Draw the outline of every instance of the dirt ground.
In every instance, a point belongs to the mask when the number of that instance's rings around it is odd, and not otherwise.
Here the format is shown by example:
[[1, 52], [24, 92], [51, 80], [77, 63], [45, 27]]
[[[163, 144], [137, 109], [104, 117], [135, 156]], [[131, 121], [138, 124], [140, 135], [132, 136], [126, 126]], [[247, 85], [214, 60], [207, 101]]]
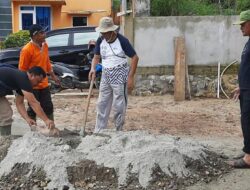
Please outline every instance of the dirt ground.
[[[241, 153], [242, 143], [242, 136], [240, 124], [240, 116], [239, 103], [232, 100], [224, 99], [214, 99], [194, 98], [190, 101], [175, 102], [172, 95], [166, 95], [162, 96], [149, 96], [143, 97], [133, 96], [129, 96], [127, 113], [124, 131], [142, 130], [146, 130], [153, 134], [168, 134], [181, 137], [190, 138], [202, 142], [212, 150], [221, 155], [222, 158], [230, 159]], [[71, 129], [80, 129], [83, 125], [83, 120], [87, 98], [82, 96], [76, 96], [73, 98], [69, 96], [54, 96], [55, 112], [55, 118], [57, 126], [61, 129], [64, 127]], [[187, 189], [198, 190], [205, 189], [203, 190], [216, 189], [220, 190], [224, 189], [241, 190], [248, 189], [248, 177], [250, 174], [250, 170], [234, 170], [226, 175], [210, 182], [201, 182]], [[98, 93], [94, 92], [89, 109], [86, 131], [94, 131], [96, 112], [96, 104]], [[112, 119], [112, 112], [109, 124], [108, 128], [113, 128]]]
[[[190, 101], [176, 102], [173, 100], [173, 96], [169, 95], [163, 96], [146, 96], [142, 97], [136, 96], [129, 96], [127, 114], [124, 129], [125, 131], [138, 130], [146, 130], [154, 134], [169, 134], [177, 136], [204, 137], [213, 137], [217, 136], [222, 137], [237, 137], [241, 136], [239, 110], [239, 103], [231, 100], [223, 99], [206, 99], [194, 98]], [[87, 100], [86, 96], [76, 96], [54, 96], [53, 100], [55, 108], [55, 118], [56, 126], [61, 129], [65, 127], [72, 129], [80, 129], [83, 125], [83, 121]], [[94, 131], [96, 112], [97, 91], [95, 91], [90, 101], [90, 107], [89, 107], [86, 131]], [[112, 119], [112, 112], [108, 127], [109, 128], [113, 128]]]
[[[146, 130], [153, 134], [168, 134], [182, 138], [186, 138], [201, 142], [212, 151], [219, 155], [224, 159], [230, 159], [241, 153], [242, 143], [242, 137], [240, 125], [240, 119], [239, 102], [235, 102], [227, 99], [209, 99], [193, 98], [189, 101], [177, 102], [173, 101], [173, 96], [168, 95], [162, 96], [147, 96], [143, 97], [133, 96], [129, 96], [127, 113], [124, 131]], [[53, 100], [55, 108], [55, 122], [57, 127], [61, 130], [65, 128], [71, 130], [80, 129], [83, 125], [83, 121], [87, 100], [87, 96], [73, 95], [53, 95]], [[216, 178], [208, 181], [201, 181], [193, 185], [185, 188], [189, 190], [221, 190], [225, 189], [240, 190], [248, 190], [250, 170], [233, 170], [225, 175], [220, 175]], [[87, 133], [94, 130], [96, 111], [96, 104], [98, 92], [94, 91], [90, 104], [86, 129]], [[108, 128], [113, 128], [111, 116]], [[4, 151], [2, 157], [6, 155], [6, 149], [3, 148]], [[2, 142], [1, 147], [6, 146]], [[68, 169], [74, 172], [74, 169]], [[175, 188], [166, 188], [170, 190]]]

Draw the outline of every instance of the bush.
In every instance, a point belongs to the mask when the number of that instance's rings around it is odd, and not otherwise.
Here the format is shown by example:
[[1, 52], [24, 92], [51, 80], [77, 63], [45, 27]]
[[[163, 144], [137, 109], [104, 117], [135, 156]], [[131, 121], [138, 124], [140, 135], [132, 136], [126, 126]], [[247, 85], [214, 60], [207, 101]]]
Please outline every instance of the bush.
[[4, 45], [3, 41], [0, 41], [0, 50], [3, 49], [4, 49]]
[[29, 32], [24, 30], [23, 30], [19, 31], [19, 32], [8, 35], [6, 39], [3, 42], [3, 48], [22, 47], [20, 46], [22, 46], [29, 42], [30, 40]]

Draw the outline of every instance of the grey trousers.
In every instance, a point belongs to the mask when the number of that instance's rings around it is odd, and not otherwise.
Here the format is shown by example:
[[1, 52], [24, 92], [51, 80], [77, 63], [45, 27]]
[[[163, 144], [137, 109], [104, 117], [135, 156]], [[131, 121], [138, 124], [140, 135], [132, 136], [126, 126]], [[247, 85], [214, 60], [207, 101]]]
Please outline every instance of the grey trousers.
[[106, 128], [108, 123], [109, 116], [112, 108], [113, 108], [114, 116], [114, 123], [116, 130], [122, 130], [124, 124], [127, 105], [127, 84], [111, 84], [101, 83], [99, 91], [99, 96], [97, 106], [97, 115], [95, 129], [94, 133], [99, 133], [101, 130]]
[[[12, 118], [13, 112], [11, 108], [11, 106], [9, 102], [6, 97], [0, 97], [0, 135], [10, 135], [11, 131], [11, 127], [13, 120]], [[6, 130], [8, 134], [4, 134], [6, 133]]]

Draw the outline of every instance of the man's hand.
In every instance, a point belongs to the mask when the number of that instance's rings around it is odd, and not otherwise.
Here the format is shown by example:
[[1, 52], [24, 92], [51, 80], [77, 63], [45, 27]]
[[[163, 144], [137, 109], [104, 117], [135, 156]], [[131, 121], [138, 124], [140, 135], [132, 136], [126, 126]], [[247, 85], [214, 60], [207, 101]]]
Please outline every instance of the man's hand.
[[60, 135], [60, 133], [59, 128], [58, 130], [55, 126], [55, 128], [49, 130], [49, 136], [51, 136], [55, 137]]
[[43, 126], [34, 126], [33, 131], [35, 131], [40, 132], [38, 133], [45, 135], [43, 136], [54, 137], [58, 137], [60, 134], [59, 128], [58, 130], [55, 126], [53, 129], [48, 129], [47, 127]]
[[50, 120], [46, 120], [46, 122], [45, 123], [48, 128], [48, 129], [52, 129], [56, 127], [55, 126], [54, 121]]
[[128, 93], [130, 94], [132, 91], [134, 87], [134, 78], [136, 71], [137, 66], [139, 58], [136, 54], [131, 58], [131, 60], [130, 69], [128, 79], [127, 86], [128, 84]]
[[90, 81], [94, 80], [96, 77], [96, 71], [93, 69], [91, 69], [89, 73], [89, 77], [88, 75], [89, 81]]
[[128, 88], [127, 86], [128, 90], [129, 95], [132, 91], [134, 87], [134, 77], [130, 76], [128, 78], [128, 83], [127, 81]]
[[61, 86], [61, 83], [59, 79], [55, 74], [52, 69], [49, 73], [48, 71], [48, 73], [53, 81], [55, 81], [56, 84], [60, 86]]
[[100, 57], [101, 59], [100, 55], [97, 55], [95, 54], [92, 60], [91, 67], [91, 71], [90, 69], [89, 76], [88, 77], [89, 81], [94, 80], [96, 77], [96, 66], [99, 62], [100, 64]]
[[51, 76], [52, 80], [54, 80], [57, 85], [61, 86], [61, 83], [58, 77], [54, 74], [52, 75]]
[[234, 101], [237, 101], [239, 99], [240, 93], [240, 88], [238, 87], [236, 88], [231, 92], [234, 93], [233, 98]]
[[[55, 127], [54, 121], [53, 121], [49, 119], [48, 118], [41, 107], [39, 102], [36, 99], [33, 93], [22, 90], [22, 92], [24, 96], [25, 97], [32, 108], [39, 118], [40, 117], [42, 119], [48, 128], [49, 129], [51, 129]], [[17, 107], [19, 111], [24, 118], [28, 118], [27, 113], [24, 106], [23, 99], [25, 99], [21, 96], [23, 98], [18, 98], [20, 99], [19, 101], [17, 97], [17, 103], [18, 101], [20, 105], [21, 103], [21, 106], [17, 104]]]
[[36, 126], [37, 125], [35, 120], [31, 119], [32, 118], [27, 118], [26, 121], [29, 125], [31, 127], [35, 125]]

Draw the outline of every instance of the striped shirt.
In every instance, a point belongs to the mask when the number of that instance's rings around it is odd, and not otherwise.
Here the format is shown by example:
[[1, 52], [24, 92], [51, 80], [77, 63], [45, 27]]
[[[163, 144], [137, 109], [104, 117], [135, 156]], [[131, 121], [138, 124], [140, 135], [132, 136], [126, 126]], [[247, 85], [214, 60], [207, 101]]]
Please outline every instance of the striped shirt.
[[112, 43], [108, 43], [105, 39], [99, 38], [97, 42], [95, 50], [95, 54], [100, 55], [101, 55], [102, 61], [103, 70], [102, 73], [102, 81], [103, 83], [116, 84], [122, 84], [127, 82], [129, 70], [129, 66], [127, 62], [127, 57], [125, 56], [132, 57], [137, 54], [136, 53], [134, 49], [130, 43], [127, 38], [118, 33], [116, 39]]

